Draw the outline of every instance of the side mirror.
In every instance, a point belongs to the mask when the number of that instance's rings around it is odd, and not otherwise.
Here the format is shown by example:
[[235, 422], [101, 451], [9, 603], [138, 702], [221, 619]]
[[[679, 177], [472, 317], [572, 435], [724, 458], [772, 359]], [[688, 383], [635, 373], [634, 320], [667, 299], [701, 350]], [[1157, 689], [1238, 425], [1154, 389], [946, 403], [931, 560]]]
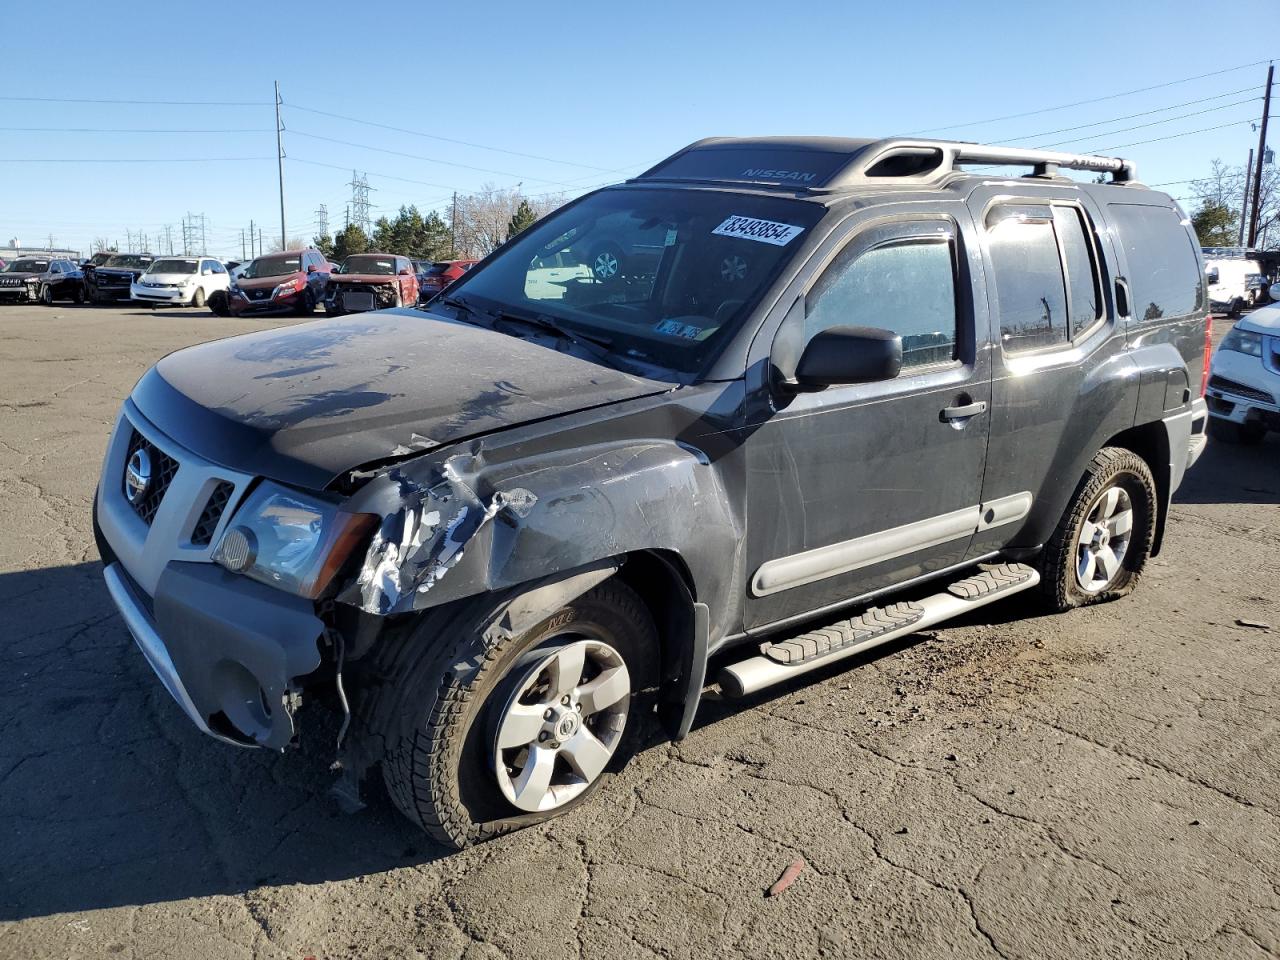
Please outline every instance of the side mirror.
[[1209, 284], [1217, 284], [1219, 281], [1219, 272], [1217, 269], [1213, 269], [1207, 272], [1207, 280]]
[[314, 264], [309, 264], [306, 269], [306, 273], [309, 275], [313, 274], [317, 272], [317, 270]]
[[837, 326], [818, 332], [806, 345], [796, 366], [795, 378], [798, 383], [808, 386], [863, 383], [895, 379], [900, 373], [902, 362], [902, 341], [899, 335], [887, 329], [863, 327]]
[[404, 268], [399, 271], [399, 275], [404, 276], [409, 276], [413, 275], [411, 270], [407, 268]]

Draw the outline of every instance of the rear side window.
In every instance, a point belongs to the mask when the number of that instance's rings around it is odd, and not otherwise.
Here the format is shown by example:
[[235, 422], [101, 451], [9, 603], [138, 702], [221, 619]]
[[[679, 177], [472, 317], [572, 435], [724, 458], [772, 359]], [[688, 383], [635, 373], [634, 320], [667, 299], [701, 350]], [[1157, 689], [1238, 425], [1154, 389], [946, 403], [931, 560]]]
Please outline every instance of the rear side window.
[[987, 219], [991, 265], [996, 287], [1003, 347], [1010, 354], [1066, 344], [1070, 338], [1064, 277], [1050, 207], [1002, 206], [994, 207]]
[[827, 270], [806, 298], [805, 339], [832, 326], [862, 326], [891, 329], [903, 338], [903, 369], [952, 360], [955, 356], [957, 324], [953, 257], [951, 243], [944, 239], [911, 239], [886, 243], [856, 255], [842, 254]]
[[1172, 208], [1137, 204], [1110, 204], [1108, 212], [1126, 256], [1128, 276], [1133, 301], [1131, 308], [1134, 318], [1146, 321], [1184, 316], [1193, 312], [1201, 305], [1203, 294], [1201, 268], [1186, 225], [1179, 213]]
[[1067, 280], [1070, 335], [1072, 339], [1092, 326], [1102, 315], [1101, 296], [1094, 263], [1091, 233], [1079, 208], [1064, 206], [1053, 206], [1055, 228], [1061, 245]]

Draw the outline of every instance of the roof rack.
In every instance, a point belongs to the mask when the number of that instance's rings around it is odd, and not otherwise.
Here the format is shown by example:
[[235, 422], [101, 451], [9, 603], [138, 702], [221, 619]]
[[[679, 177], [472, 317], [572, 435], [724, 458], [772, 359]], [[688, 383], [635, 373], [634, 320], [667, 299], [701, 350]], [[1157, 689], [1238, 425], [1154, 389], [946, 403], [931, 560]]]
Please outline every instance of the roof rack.
[[1136, 182], [1135, 163], [1121, 158], [1084, 155], [955, 141], [907, 138], [865, 139], [814, 137], [766, 137], [762, 138], [708, 138], [689, 145], [632, 179], [642, 181], [672, 181], [745, 184], [826, 193], [871, 185], [931, 185], [962, 171], [962, 166], [976, 164], [1012, 165], [1032, 168], [1029, 176], [1051, 178], [1065, 168], [1111, 174], [1113, 183], [1123, 184]]
[[890, 138], [873, 142], [855, 154], [851, 162], [825, 185], [825, 189], [838, 189], [871, 180], [891, 179], [934, 180], [967, 164], [987, 164], [1032, 167], [1032, 177], [1053, 177], [1061, 168], [1112, 174], [1114, 183], [1127, 183], [1136, 180], [1136, 166], [1132, 161], [1119, 158], [952, 141]]

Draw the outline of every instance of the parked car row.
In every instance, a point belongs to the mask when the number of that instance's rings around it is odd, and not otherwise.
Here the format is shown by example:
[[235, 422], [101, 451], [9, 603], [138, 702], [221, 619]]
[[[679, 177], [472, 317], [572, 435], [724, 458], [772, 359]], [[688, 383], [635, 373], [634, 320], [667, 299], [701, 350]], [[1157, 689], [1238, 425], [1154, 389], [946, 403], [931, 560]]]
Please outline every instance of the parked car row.
[[78, 264], [67, 258], [23, 257], [0, 267], [0, 301], [53, 303], [59, 300], [98, 303], [133, 301], [158, 306], [207, 306], [216, 315], [248, 316], [313, 312], [318, 305], [331, 315], [413, 305], [429, 300], [466, 272], [476, 260], [416, 261], [403, 255], [374, 252], [349, 256], [341, 265], [330, 263], [320, 249], [310, 249], [265, 254], [246, 263], [221, 261], [209, 256], [158, 256], [148, 253], [99, 253]]

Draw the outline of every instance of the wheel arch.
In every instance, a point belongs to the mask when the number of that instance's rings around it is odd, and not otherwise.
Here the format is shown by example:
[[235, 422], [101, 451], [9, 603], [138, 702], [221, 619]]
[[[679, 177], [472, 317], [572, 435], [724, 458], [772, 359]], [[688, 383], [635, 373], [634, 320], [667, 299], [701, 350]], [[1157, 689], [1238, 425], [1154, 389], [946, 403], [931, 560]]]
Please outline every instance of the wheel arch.
[[1103, 446], [1120, 447], [1129, 450], [1144, 460], [1150, 469], [1157, 488], [1157, 506], [1156, 529], [1150, 556], [1157, 556], [1160, 550], [1172, 497], [1172, 479], [1171, 450], [1168, 430], [1162, 420], [1134, 426], [1118, 433], [1107, 440]]

